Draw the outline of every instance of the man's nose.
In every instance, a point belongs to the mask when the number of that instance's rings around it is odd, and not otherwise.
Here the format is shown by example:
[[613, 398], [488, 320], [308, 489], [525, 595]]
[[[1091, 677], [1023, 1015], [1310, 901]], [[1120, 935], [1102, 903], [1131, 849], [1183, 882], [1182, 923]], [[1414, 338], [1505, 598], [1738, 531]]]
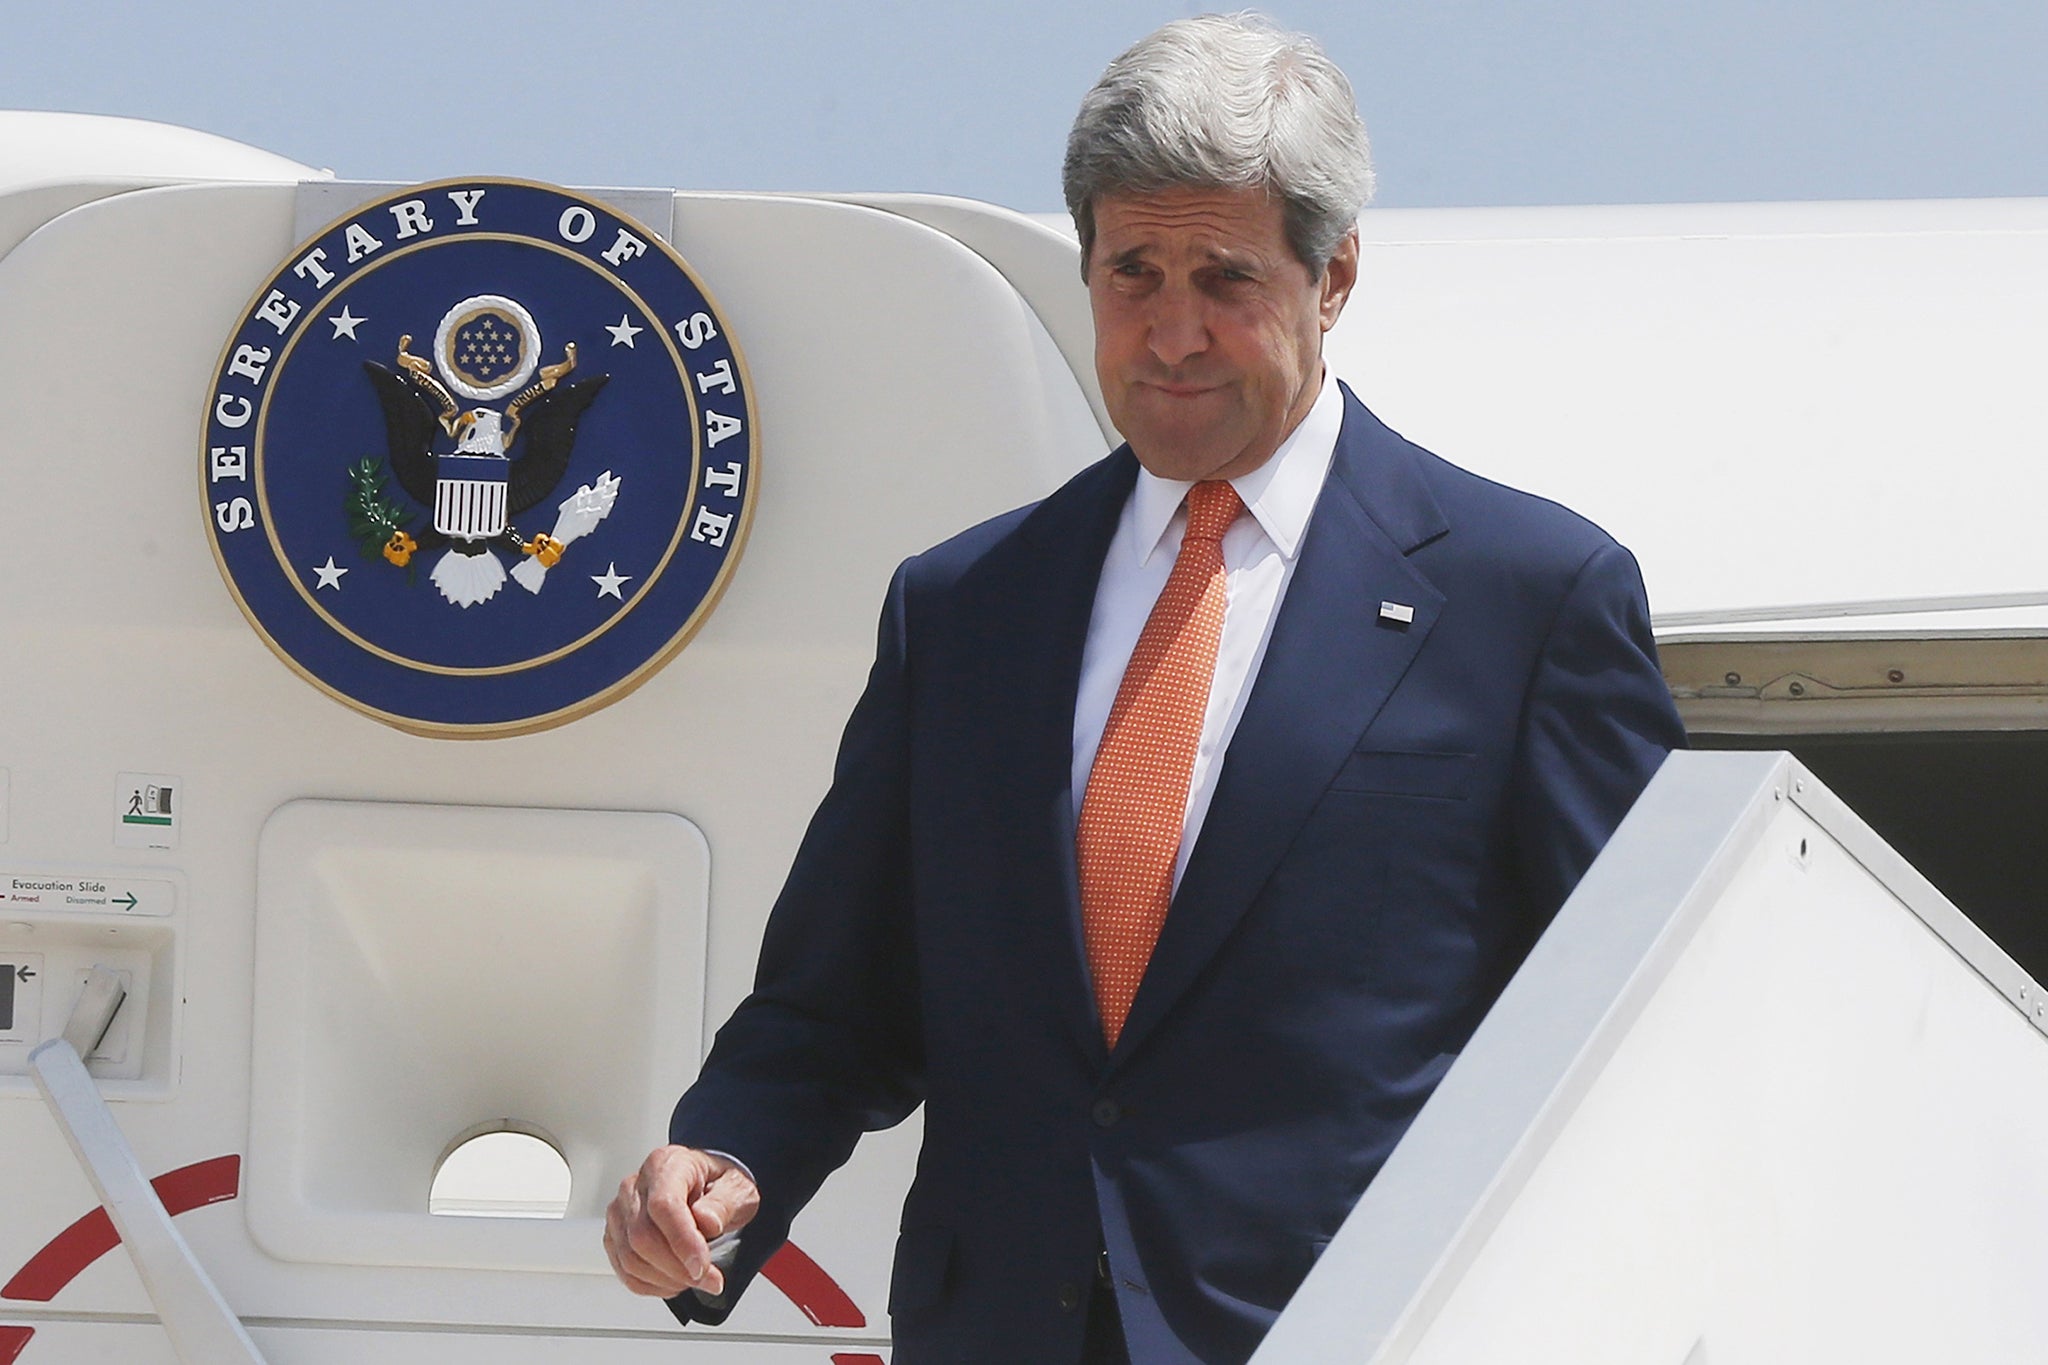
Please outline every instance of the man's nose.
[[1205, 350], [1211, 340], [1201, 301], [1191, 289], [1169, 287], [1160, 291], [1154, 300], [1153, 314], [1149, 321], [1148, 344], [1157, 359], [1170, 368]]

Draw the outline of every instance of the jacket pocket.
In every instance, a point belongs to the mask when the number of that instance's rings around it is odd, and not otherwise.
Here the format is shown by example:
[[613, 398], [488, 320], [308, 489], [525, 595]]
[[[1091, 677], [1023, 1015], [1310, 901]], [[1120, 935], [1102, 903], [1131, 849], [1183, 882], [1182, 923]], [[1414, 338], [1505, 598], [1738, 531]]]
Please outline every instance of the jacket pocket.
[[1340, 791], [1462, 800], [1469, 794], [1476, 765], [1475, 756], [1467, 753], [1373, 750], [1354, 751], [1332, 782], [1329, 790]]
[[949, 1228], [937, 1226], [921, 1226], [903, 1229], [897, 1241], [887, 1309], [895, 1322], [913, 1321], [934, 1309], [944, 1300], [952, 1257], [953, 1235]]

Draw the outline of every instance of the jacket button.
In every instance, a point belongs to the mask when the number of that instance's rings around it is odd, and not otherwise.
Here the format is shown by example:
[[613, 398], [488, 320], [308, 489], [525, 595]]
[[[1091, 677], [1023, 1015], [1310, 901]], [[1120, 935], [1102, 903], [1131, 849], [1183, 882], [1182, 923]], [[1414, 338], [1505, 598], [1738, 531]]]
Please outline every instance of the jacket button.
[[1081, 1292], [1078, 1286], [1071, 1282], [1060, 1284], [1057, 1296], [1060, 1309], [1064, 1312], [1073, 1312], [1078, 1308], [1082, 1300]]
[[1118, 1102], [1112, 1099], [1105, 1098], [1095, 1101], [1091, 1113], [1093, 1121], [1098, 1127], [1107, 1129], [1117, 1125], [1123, 1116], [1123, 1111]]

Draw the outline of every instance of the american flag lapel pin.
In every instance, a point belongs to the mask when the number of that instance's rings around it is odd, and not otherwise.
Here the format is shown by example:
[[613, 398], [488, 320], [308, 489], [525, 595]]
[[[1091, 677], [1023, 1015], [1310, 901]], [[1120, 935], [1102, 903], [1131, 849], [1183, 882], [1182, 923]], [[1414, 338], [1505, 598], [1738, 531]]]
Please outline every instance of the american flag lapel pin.
[[1404, 629], [1414, 622], [1415, 611], [1412, 605], [1383, 600], [1379, 606], [1378, 618], [1381, 625]]

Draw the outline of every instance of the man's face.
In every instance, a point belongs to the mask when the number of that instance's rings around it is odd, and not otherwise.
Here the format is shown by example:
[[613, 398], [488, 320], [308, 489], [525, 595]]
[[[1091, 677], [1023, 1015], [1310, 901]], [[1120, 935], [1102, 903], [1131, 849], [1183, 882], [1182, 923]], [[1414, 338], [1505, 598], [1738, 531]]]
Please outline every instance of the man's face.
[[1095, 326], [1097, 371], [1109, 414], [1143, 466], [1157, 476], [1178, 480], [1229, 479], [1263, 465], [1312, 406], [1321, 382], [1321, 335], [1334, 325], [1357, 274], [1357, 234], [1349, 234], [1318, 281], [1286, 243], [1280, 202], [1259, 191], [1190, 188], [1100, 199], [1094, 204], [1095, 236], [1087, 276]]

